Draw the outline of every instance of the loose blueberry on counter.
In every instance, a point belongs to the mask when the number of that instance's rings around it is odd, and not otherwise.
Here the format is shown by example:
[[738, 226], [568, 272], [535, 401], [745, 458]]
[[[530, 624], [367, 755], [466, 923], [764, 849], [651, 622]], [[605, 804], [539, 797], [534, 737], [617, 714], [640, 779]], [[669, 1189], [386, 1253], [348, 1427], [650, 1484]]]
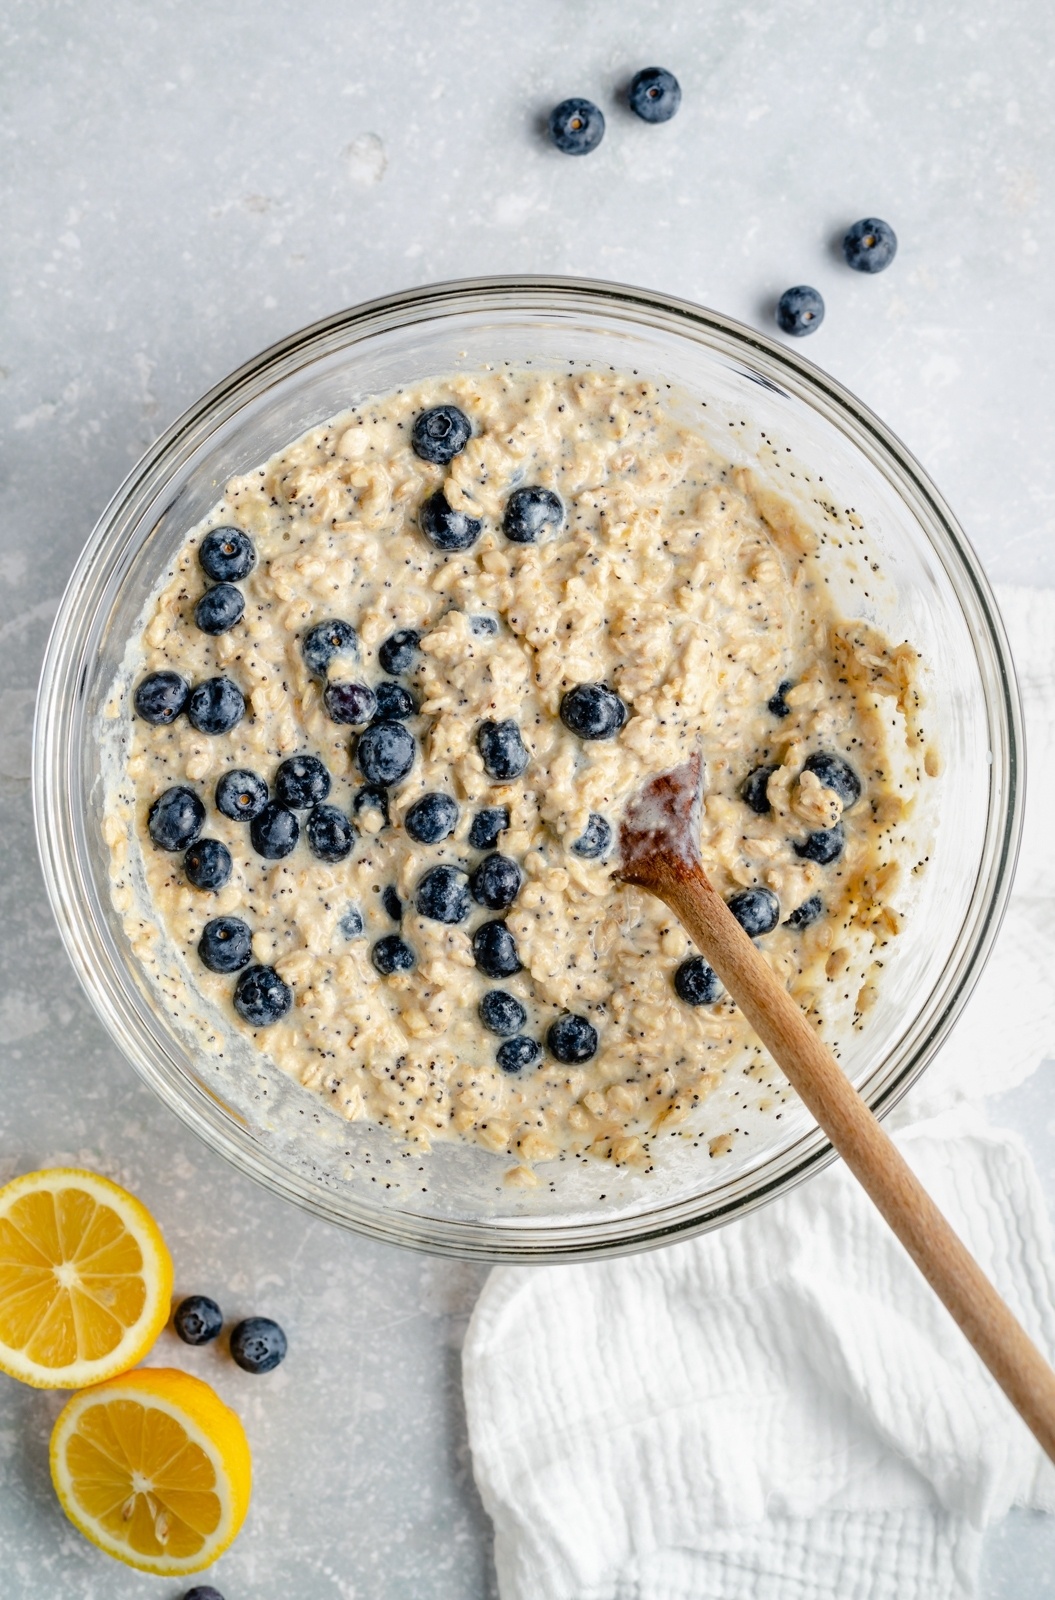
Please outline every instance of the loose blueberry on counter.
[[591, 813], [583, 834], [570, 845], [571, 852], [584, 859], [598, 859], [604, 856], [611, 847], [613, 837], [612, 828], [606, 819], [598, 813]]
[[750, 938], [759, 937], [772, 931], [777, 925], [780, 910], [777, 896], [768, 888], [756, 887], [741, 890], [731, 896], [727, 902], [729, 910]]
[[220, 1308], [214, 1300], [201, 1294], [184, 1298], [177, 1307], [173, 1321], [174, 1329], [180, 1339], [190, 1345], [197, 1346], [213, 1341], [219, 1334], [223, 1325], [223, 1316]]
[[397, 923], [401, 922], [403, 914], [403, 904], [395, 888], [391, 886], [387, 886], [382, 893], [381, 899], [382, 905], [387, 914]]
[[194, 616], [197, 627], [208, 635], [217, 636], [227, 632], [240, 621], [244, 613], [245, 601], [241, 591], [233, 584], [220, 584], [208, 590], [199, 600], [195, 608]]
[[584, 740], [607, 740], [615, 737], [626, 723], [628, 715], [627, 706], [618, 695], [604, 685], [596, 683], [578, 684], [565, 693], [560, 703], [560, 717], [566, 728]]
[[492, 616], [477, 613], [470, 618], [470, 629], [473, 634], [480, 637], [491, 636], [496, 636], [499, 630], [498, 620]]
[[673, 976], [674, 987], [680, 999], [692, 1007], [714, 1004], [723, 993], [723, 985], [711, 966], [699, 955], [685, 959], [676, 969]]
[[814, 774], [822, 785], [834, 791], [839, 797], [845, 809], [850, 809], [860, 797], [862, 786], [857, 774], [847, 761], [837, 754], [823, 751], [812, 754], [804, 764], [804, 769]]
[[[387, 826], [389, 822], [388, 798], [386, 790], [382, 788], [363, 785], [353, 795], [351, 808], [354, 816], [359, 817], [365, 812], [377, 811], [382, 819], [381, 826]], [[377, 831], [368, 827], [366, 831]]]
[[155, 800], [148, 813], [148, 832], [155, 845], [162, 849], [173, 852], [185, 849], [196, 841], [200, 835], [205, 819], [205, 808], [199, 797], [190, 789], [184, 786], [176, 786], [166, 791]]
[[487, 856], [475, 869], [469, 878], [469, 888], [473, 898], [479, 904], [493, 910], [503, 910], [513, 903], [523, 883], [523, 873], [518, 864], [511, 858], [495, 852]]
[[359, 938], [364, 933], [364, 921], [362, 913], [358, 906], [350, 905], [338, 923], [339, 930], [347, 940], [353, 940]]
[[359, 643], [356, 631], [350, 623], [340, 619], [328, 619], [312, 627], [302, 640], [302, 654], [308, 671], [317, 678], [324, 679], [333, 660], [338, 656], [347, 656], [356, 662], [359, 658]]
[[817, 290], [809, 286], [802, 285], [787, 289], [781, 296], [777, 306], [776, 319], [782, 331], [792, 336], [799, 337], [809, 334], [816, 330], [823, 320], [825, 311], [823, 298]]
[[268, 786], [257, 774], [247, 769], [235, 769], [224, 774], [217, 783], [215, 794], [216, 805], [221, 814], [233, 820], [249, 821], [260, 813], [268, 799]]
[[251, 841], [256, 852], [267, 860], [279, 860], [290, 854], [298, 842], [300, 829], [298, 820], [294, 814], [276, 801], [269, 801], [252, 820], [250, 826]]
[[823, 901], [819, 895], [813, 895], [798, 907], [785, 919], [784, 926], [798, 928], [806, 928], [815, 923], [823, 913]]
[[467, 416], [456, 406], [448, 404], [434, 407], [419, 414], [414, 421], [411, 438], [412, 448], [418, 457], [433, 464], [446, 465], [465, 448], [472, 434], [471, 424]]
[[458, 551], [467, 549], [473, 545], [482, 531], [482, 522], [450, 507], [442, 490], [438, 490], [423, 503], [419, 516], [421, 530], [436, 548], [445, 551]]
[[843, 827], [841, 823], [830, 829], [819, 830], [810, 834], [802, 841], [793, 843], [794, 852], [801, 858], [823, 865], [831, 864], [842, 854], [845, 844], [845, 835]]
[[224, 1596], [211, 1585], [197, 1585], [183, 1595], [182, 1600], [224, 1600]]
[[764, 765], [754, 769], [745, 779], [740, 788], [740, 796], [752, 811], [759, 815], [763, 815], [772, 811], [767, 792], [769, 778], [779, 769], [774, 765]]
[[471, 902], [466, 874], [463, 870], [449, 865], [441, 865], [428, 870], [419, 882], [415, 898], [416, 908], [421, 915], [441, 923], [453, 925], [464, 921], [471, 912]]
[[199, 562], [206, 575], [216, 583], [230, 583], [245, 579], [256, 563], [256, 553], [252, 541], [242, 530], [229, 526], [212, 529], [205, 537], [199, 549]]
[[459, 814], [457, 805], [453, 798], [441, 792], [428, 792], [415, 801], [406, 814], [405, 827], [411, 838], [423, 844], [435, 844], [450, 836], [457, 824]]
[[373, 719], [377, 710], [377, 698], [373, 689], [363, 684], [355, 682], [327, 683], [323, 695], [324, 706], [329, 719], [337, 724], [353, 726], [364, 725]]
[[557, 532], [563, 525], [565, 514], [563, 503], [554, 491], [538, 486], [525, 486], [514, 491], [506, 505], [503, 521], [503, 531], [508, 539], [516, 543], [535, 543], [547, 528]]
[[408, 690], [396, 682], [384, 680], [375, 687], [376, 709], [374, 714], [377, 720], [403, 721], [415, 714], [418, 709], [413, 697]]
[[647, 122], [656, 124], [668, 121], [676, 114], [681, 102], [681, 90], [679, 82], [672, 73], [659, 67], [649, 67], [639, 71], [633, 78], [629, 87], [628, 101], [631, 111]]
[[468, 841], [472, 848], [480, 850], [492, 849], [497, 843], [500, 833], [508, 829], [510, 822], [510, 815], [507, 807], [492, 807], [479, 810], [474, 817], [470, 829]]
[[371, 961], [380, 975], [387, 976], [397, 973], [410, 971], [415, 966], [415, 955], [409, 945], [396, 934], [382, 936], [371, 949]]
[[489, 720], [482, 722], [477, 732], [476, 740], [487, 774], [497, 781], [509, 781], [521, 775], [527, 767], [530, 757], [515, 721], [508, 719], [500, 723]]
[[548, 128], [552, 141], [562, 153], [578, 156], [592, 152], [601, 142], [605, 131], [605, 119], [600, 109], [588, 99], [573, 96], [558, 104], [549, 115]]
[[598, 1036], [596, 1030], [588, 1020], [578, 1015], [567, 1013], [555, 1021], [550, 1027], [546, 1036], [548, 1048], [557, 1060], [565, 1064], [576, 1064], [592, 1058], [598, 1047]]
[[490, 1031], [503, 1038], [516, 1034], [526, 1023], [528, 1012], [518, 999], [504, 990], [497, 989], [486, 992], [479, 1003], [479, 1015], [484, 1026]]
[[273, 1025], [283, 1018], [291, 1009], [293, 1001], [292, 991], [271, 966], [253, 965], [243, 971], [235, 986], [233, 1001], [236, 1011], [253, 1027], [261, 1028]]
[[331, 778], [324, 764], [318, 757], [308, 754], [298, 754], [281, 762], [275, 774], [275, 793], [280, 804], [291, 810], [307, 809], [324, 801], [330, 792]]
[[410, 771], [414, 763], [416, 748], [414, 738], [402, 723], [391, 721], [373, 722], [358, 739], [356, 757], [359, 767], [368, 783], [377, 785], [390, 786], [400, 782]]
[[412, 629], [401, 629], [389, 636], [380, 646], [378, 652], [378, 660], [383, 671], [393, 676], [397, 676], [406, 672], [411, 666], [421, 638], [420, 632]]
[[205, 891], [217, 891], [231, 879], [232, 861], [230, 853], [224, 844], [214, 839], [202, 838], [193, 844], [184, 855], [184, 868], [187, 879], [193, 887]]
[[855, 271], [874, 274], [884, 270], [893, 260], [897, 250], [897, 237], [891, 226], [880, 218], [866, 218], [858, 221], [845, 234], [842, 244], [843, 254], [848, 265]]
[[134, 696], [134, 708], [139, 717], [153, 725], [170, 725], [184, 709], [190, 691], [188, 683], [177, 673], [170, 671], [161, 671], [147, 675], [137, 686]]
[[208, 922], [204, 927], [198, 946], [199, 957], [209, 970], [219, 973], [231, 973], [240, 970], [250, 962], [252, 934], [248, 925], [240, 919], [233, 917], [219, 917]]
[[228, 732], [236, 726], [245, 713], [245, 700], [240, 690], [232, 681], [224, 677], [217, 677], [197, 685], [191, 690], [187, 703], [187, 715], [193, 727], [199, 732], [210, 735], [220, 735]]
[[503, 920], [484, 922], [474, 933], [472, 942], [476, 966], [487, 976], [493, 978], [510, 977], [522, 969], [514, 937]]
[[786, 694], [794, 685], [794, 680], [782, 680], [779, 684], [776, 692], [767, 702], [767, 709], [775, 716], [782, 719], [791, 714], [791, 708], [784, 698]]
[[515, 1073], [535, 1063], [541, 1055], [541, 1046], [533, 1039], [521, 1035], [504, 1041], [497, 1049], [496, 1056], [497, 1063], [501, 1070], [510, 1074]]
[[270, 1318], [252, 1317], [239, 1322], [231, 1332], [230, 1343], [231, 1355], [236, 1364], [246, 1372], [257, 1375], [268, 1373], [276, 1368], [287, 1355], [287, 1340], [282, 1328]]
[[329, 863], [335, 863], [346, 859], [353, 849], [355, 832], [349, 818], [336, 805], [318, 804], [309, 812], [306, 825], [306, 834], [309, 847], [317, 858]]

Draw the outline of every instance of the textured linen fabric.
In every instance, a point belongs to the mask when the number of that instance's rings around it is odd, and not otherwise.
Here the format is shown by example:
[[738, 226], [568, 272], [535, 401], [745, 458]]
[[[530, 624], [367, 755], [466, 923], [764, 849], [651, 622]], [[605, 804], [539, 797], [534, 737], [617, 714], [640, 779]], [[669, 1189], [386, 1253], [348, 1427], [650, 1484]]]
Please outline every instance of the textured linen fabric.
[[[494, 1526], [502, 1600], [961, 1600], [975, 1593], [982, 1529], [1016, 1504], [1055, 1511], [1054, 1469], [846, 1170], [838, 1164], [769, 1206], [706, 1237], [628, 1259], [578, 1266], [497, 1269], [474, 1312], [464, 1351], [464, 1386], [476, 1479]], [[1029, 1155], [1015, 1135], [990, 1126], [974, 1100], [1020, 1081], [1055, 1051], [1055, 859], [1046, 849], [1048, 796], [1055, 782], [1055, 594], [1010, 590], [1000, 597], [1026, 699], [1032, 794], [1018, 885], [990, 967], [942, 1055], [904, 1105], [896, 1138], [908, 1160], [1042, 1348], [1055, 1355], [1055, 1265], [1049, 1217]]]

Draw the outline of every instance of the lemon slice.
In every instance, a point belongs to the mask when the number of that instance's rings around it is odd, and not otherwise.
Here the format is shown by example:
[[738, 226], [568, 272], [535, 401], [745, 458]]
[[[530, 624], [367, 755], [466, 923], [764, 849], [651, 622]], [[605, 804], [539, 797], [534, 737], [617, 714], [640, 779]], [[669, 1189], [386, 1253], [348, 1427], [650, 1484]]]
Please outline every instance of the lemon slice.
[[54, 1426], [50, 1450], [52, 1479], [62, 1507], [75, 1526], [100, 1549], [128, 1565], [163, 1577], [190, 1574], [209, 1566], [237, 1535], [249, 1507], [252, 1462], [242, 1423], [206, 1383], [179, 1370], [146, 1368], [125, 1374], [72, 1396]]
[[73, 1169], [52, 1169], [23, 1175], [0, 1189], [0, 1370], [35, 1387], [83, 1387], [129, 1369], [148, 1352], [168, 1318], [172, 1290], [172, 1263], [158, 1227], [141, 1203], [122, 1188], [97, 1174]]

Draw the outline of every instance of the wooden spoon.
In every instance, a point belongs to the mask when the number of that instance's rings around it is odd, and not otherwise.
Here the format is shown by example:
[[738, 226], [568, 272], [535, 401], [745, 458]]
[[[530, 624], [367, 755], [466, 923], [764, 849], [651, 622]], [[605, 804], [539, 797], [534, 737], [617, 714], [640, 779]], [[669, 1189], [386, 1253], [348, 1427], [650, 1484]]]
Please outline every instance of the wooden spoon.
[[651, 780], [627, 808], [620, 832], [621, 860], [617, 876], [658, 896], [675, 913], [792, 1085], [1052, 1460], [1055, 1456], [1055, 1374], [917, 1179], [800, 1009], [709, 882], [699, 856], [702, 763], [698, 752], [682, 765]]

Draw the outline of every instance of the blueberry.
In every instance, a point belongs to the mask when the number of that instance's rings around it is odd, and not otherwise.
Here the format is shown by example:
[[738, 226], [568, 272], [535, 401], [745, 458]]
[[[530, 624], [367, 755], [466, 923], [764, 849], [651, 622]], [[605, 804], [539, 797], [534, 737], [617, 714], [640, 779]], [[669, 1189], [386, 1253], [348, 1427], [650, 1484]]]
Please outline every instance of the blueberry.
[[300, 829], [298, 820], [294, 814], [276, 801], [269, 801], [252, 820], [250, 826], [251, 841], [256, 852], [266, 859], [276, 860], [282, 859], [293, 851], [298, 841]]
[[359, 643], [356, 631], [351, 624], [340, 619], [328, 619], [310, 628], [302, 642], [302, 654], [309, 672], [318, 679], [326, 678], [331, 662], [338, 656], [347, 656], [356, 662], [359, 658]]
[[183, 1299], [178, 1306], [174, 1315], [174, 1329], [180, 1339], [190, 1345], [200, 1345], [213, 1341], [219, 1334], [223, 1325], [223, 1317], [220, 1307], [213, 1299], [201, 1295], [195, 1295]]
[[535, 543], [547, 528], [558, 531], [563, 524], [565, 513], [563, 503], [554, 491], [538, 486], [525, 486], [514, 491], [507, 502], [503, 522], [503, 531], [508, 539], [517, 543]]
[[414, 629], [401, 629], [389, 636], [380, 646], [378, 652], [378, 659], [383, 671], [393, 676], [398, 676], [408, 671], [412, 664], [422, 635]]
[[798, 907], [785, 919], [784, 926], [799, 928], [806, 928], [816, 922], [822, 915], [824, 910], [823, 901], [819, 895], [813, 895]]
[[488, 775], [497, 781], [508, 781], [520, 776], [526, 768], [530, 758], [517, 725], [511, 718], [499, 723], [489, 720], [482, 722], [476, 736], [478, 748]]
[[562, 153], [573, 155], [581, 155], [589, 153], [599, 145], [605, 133], [605, 120], [600, 108], [585, 98], [573, 97], [562, 102], [551, 111], [548, 121], [548, 129], [553, 142]]
[[[364, 813], [378, 812], [382, 819], [381, 826], [387, 826], [389, 822], [388, 798], [386, 789], [363, 785], [353, 795], [351, 808], [354, 816], [358, 818]], [[366, 831], [377, 831], [376, 827], [372, 829], [368, 826]]]
[[471, 547], [479, 536], [482, 529], [482, 522], [450, 507], [442, 490], [438, 490], [423, 503], [420, 513], [420, 526], [425, 535], [436, 548], [447, 551], [460, 551]]
[[356, 726], [363, 725], [372, 720], [377, 710], [377, 698], [373, 689], [363, 684], [354, 682], [327, 683], [323, 695], [324, 706], [329, 719], [337, 724]]
[[496, 636], [499, 630], [499, 623], [495, 617], [488, 615], [478, 614], [470, 617], [470, 628], [472, 633], [477, 636]]
[[211, 1585], [196, 1585], [185, 1593], [181, 1600], [224, 1600], [224, 1596]]
[[774, 765], [763, 765], [752, 770], [744, 780], [740, 787], [740, 796], [752, 811], [760, 816], [771, 812], [771, 805], [767, 793], [769, 778], [779, 769]]
[[782, 680], [779, 684], [776, 692], [767, 702], [767, 709], [775, 716], [782, 719], [790, 715], [791, 707], [786, 703], [785, 696], [788, 690], [794, 687], [794, 680]]
[[413, 736], [400, 722], [380, 721], [371, 724], [359, 738], [356, 753], [358, 764], [368, 783], [387, 786], [396, 784], [409, 773], [414, 763], [416, 748]]
[[504, 1041], [497, 1049], [496, 1056], [497, 1063], [501, 1070], [510, 1074], [515, 1073], [535, 1063], [541, 1055], [541, 1047], [536, 1041], [522, 1035]]
[[628, 102], [631, 110], [648, 123], [661, 123], [671, 119], [679, 108], [681, 101], [681, 89], [678, 80], [668, 71], [659, 67], [648, 67], [637, 72], [629, 85]]
[[237, 972], [251, 961], [251, 931], [248, 925], [240, 919], [232, 917], [221, 917], [212, 920], [205, 925], [198, 946], [199, 957], [209, 970], [219, 973]]
[[288, 1014], [293, 1002], [292, 991], [271, 966], [253, 965], [243, 971], [236, 984], [233, 999], [235, 1009], [252, 1027], [261, 1028], [272, 1025]]
[[406, 829], [413, 840], [425, 844], [439, 843], [453, 832], [458, 820], [458, 807], [452, 797], [440, 792], [429, 792], [420, 797], [408, 810], [405, 820]]
[[212, 735], [224, 734], [234, 728], [244, 715], [246, 707], [242, 693], [232, 681], [224, 677], [217, 677], [197, 685], [192, 689], [187, 702], [187, 713], [192, 726], [201, 733]]
[[855, 271], [873, 274], [883, 271], [893, 260], [897, 250], [897, 237], [889, 224], [879, 218], [865, 218], [855, 223], [847, 232], [842, 242], [843, 253], [848, 265]]
[[200, 836], [205, 819], [205, 808], [199, 797], [190, 789], [184, 786], [177, 786], [166, 791], [155, 800], [148, 813], [148, 831], [154, 844], [160, 848], [169, 851], [184, 850]]
[[415, 966], [415, 956], [410, 946], [397, 935], [393, 934], [381, 937], [371, 949], [371, 961], [380, 975], [387, 976], [397, 973], [410, 971]]
[[415, 714], [417, 710], [416, 703], [407, 689], [395, 682], [385, 680], [376, 685], [376, 706], [375, 717], [379, 720], [403, 721]]
[[282, 1362], [287, 1352], [287, 1340], [282, 1328], [270, 1318], [252, 1317], [239, 1322], [231, 1332], [230, 1343], [231, 1355], [236, 1364], [248, 1373], [259, 1375], [272, 1371]]
[[480, 1002], [479, 1012], [482, 1023], [490, 1031], [503, 1038], [516, 1034], [524, 1025], [527, 1019], [526, 1009], [517, 998], [500, 988], [485, 993]]
[[193, 887], [205, 891], [216, 891], [223, 887], [230, 879], [232, 868], [231, 854], [223, 843], [213, 839], [201, 838], [189, 848], [184, 858], [184, 870], [187, 878]]
[[241, 591], [233, 584], [220, 584], [208, 590], [199, 600], [195, 608], [194, 616], [197, 627], [207, 634], [216, 636], [227, 632], [241, 620], [245, 607], [245, 601]]
[[306, 825], [306, 834], [309, 847], [316, 857], [328, 863], [335, 863], [347, 858], [353, 849], [355, 833], [349, 818], [336, 805], [318, 804], [309, 812]]
[[256, 564], [256, 553], [252, 542], [244, 532], [231, 526], [214, 528], [205, 536], [199, 549], [199, 562], [206, 575], [216, 583], [236, 582], [245, 578]]
[[383, 908], [392, 920], [398, 923], [402, 920], [403, 912], [402, 902], [395, 888], [391, 886], [387, 886], [382, 893], [381, 900]]
[[189, 685], [180, 675], [171, 671], [162, 671], [150, 674], [141, 680], [134, 693], [134, 707], [137, 715], [152, 725], [170, 725], [184, 709], [189, 692]]
[[860, 780], [854, 769], [839, 755], [824, 751], [812, 754], [804, 764], [804, 769], [814, 774], [823, 786], [834, 791], [843, 803], [844, 809], [850, 809], [860, 797], [862, 788]]
[[299, 754], [283, 761], [278, 767], [275, 777], [275, 793], [280, 804], [291, 810], [307, 809], [325, 800], [330, 792], [331, 778], [324, 764], [318, 757], [308, 754]]
[[233, 820], [251, 820], [262, 810], [268, 799], [268, 786], [258, 775], [247, 769], [234, 769], [224, 774], [217, 783], [215, 797], [217, 807], [223, 815]]
[[578, 1015], [566, 1013], [552, 1024], [547, 1033], [547, 1044], [550, 1051], [558, 1061], [568, 1065], [580, 1063], [589, 1059], [596, 1053], [598, 1046], [598, 1036], [596, 1030], [588, 1020]]
[[619, 696], [605, 686], [597, 683], [586, 683], [575, 686], [562, 697], [559, 716], [567, 728], [583, 740], [605, 740], [615, 737], [627, 721], [628, 709]]
[[420, 915], [445, 924], [455, 924], [465, 920], [471, 911], [470, 896], [465, 872], [460, 869], [449, 865], [441, 865], [428, 870], [421, 879], [416, 892], [415, 904]]
[[436, 465], [445, 465], [465, 448], [472, 434], [471, 424], [467, 416], [455, 405], [440, 405], [422, 412], [415, 418], [411, 438], [412, 448], [419, 458]]
[[723, 992], [723, 985], [711, 966], [699, 955], [685, 959], [676, 969], [673, 976], [674, 988], [680, 999], [690, 1006], [710, 1005], [717, 1001]]
[[583, 834], [570, 845], [571, 852], [585, 859], [597, 859], [603, 857], [611, 847], [613, 835], [611, 826], [605, 818], [597, 813], [591, 813]]
[[358, 938], [364, 933], [364, 921], [362, 913], [358, 906], [350, 905], [338, 923], [339, 930], [347, 940], [353, 940]]
[[496, 978], [512, 976], [522, 968], [514, 938], [504, 921], [484, 922], [473, 934], [473, 947], [476, 964], [487, 977]]
[[509, 857], [496, 853], [487, 856], [476, 868], [469, 879], [470, 891], [476, 902], [492, 910], [504, 909], [513, 903], [523, 883], [523, 873], [517, 863]]
[[842, 824], [838, 823], [833, 828], [812, 832], [802, 842], [794, 842], [793, 847], [798, 857], [823, 865], [831, 864], [842, 854], [845, 844], [845, 834]]
[[727, 902], [729, 910], [747, 934], [753, 938], [769, 933], [775, 928], [779, 919], [779, 902], [777, 896], [768, 888], [756, 887], [742, 890], [733, 894]]
[[777, 306], [776, 319], [781, 330], [787, 334], [798, 337], [806, 335], [816, 330], [823, 320], [825, 310], [823, 298], [817, 290], [808, 286], [802, 285], [787, 289], [781, 296]]
[[492, 849], [497, 843], [500, 834], [508, 828], [510, 823], [510, 813], [507, 807], [490, 807], [478, 811], [472, 821], [468, 841], [472, 848], [480, 850]]

